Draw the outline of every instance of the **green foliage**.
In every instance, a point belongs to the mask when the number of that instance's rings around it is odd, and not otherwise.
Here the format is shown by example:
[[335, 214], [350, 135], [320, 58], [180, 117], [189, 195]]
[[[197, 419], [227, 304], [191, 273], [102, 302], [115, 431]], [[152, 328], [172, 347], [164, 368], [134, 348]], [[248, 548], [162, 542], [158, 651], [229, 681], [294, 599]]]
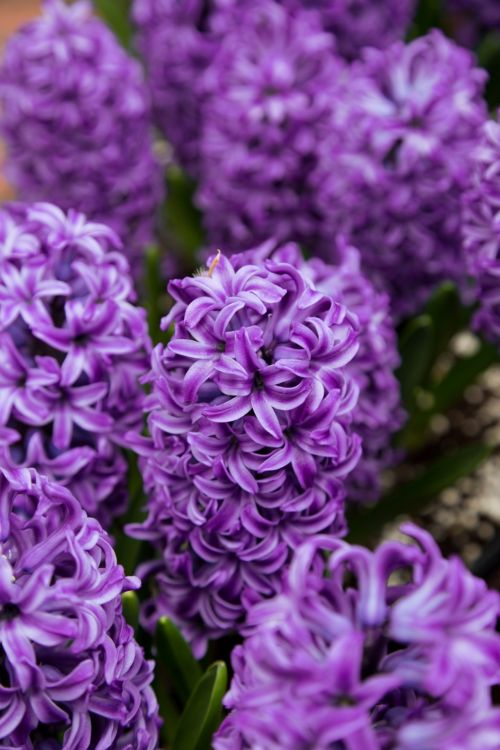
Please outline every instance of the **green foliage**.
[[139, 624], [139, 601], [135, 591], [127, 591], [122, 596], [123, 613], [128, 624], [136, 631], [137, 631]]
[[192, 693], [180, 720], [172, 745], [172, 750], [211, 750], [211, 739], [220, 722], [222, 713], [222, 700], [227, 688], [227, 668], [225, 664], [219, 661], [210, 666], [200, 680]]
[[204, 243], [204, 237], [201, 214], [194, 204], [193, 198], [197, 186], [179, 169], [171, 166], [167, 175], [167, 197], [165, 210], [168, 227], [181, 246], [189, 265], [196, 267], [196, 254]]
[[395, 488], [373, 507], [352, 512], [349, 521], [350, 532], [348, 538], [350, 542], [365, 543], [376, 536], [381, 530], [383, 526], [402, 514], [417, 515], [425, 505], [445, 489], [455, 484], [458, 480], [471, 474], [488, 458], [492, 451], [491, 447], [481, 443], [476, 443], [458, 448], [455, 452], [441, 457], [421, 470], [413, 479]]
[[131, 0], [93, 0], [96, 11], [103, 19], [115, 34], [123, 46], [127, 49], [131, 48], [133, 32], [130, 16]]
[[399, 347], [401, 358], [401, 364], [397, 372], [400, 383], [403, 402], [406, 409], [411, 413], [414, 407], [415, 393], [417, 387], [422, 384], [432, 364], [435, 346], [433, 321], [429, 315], [425, 314], [410, 320], [402, 332]]
[[200, 666], [193, 656], [190, 648], [177, 628], [169, 618], [161, 617], [158, 622], [156, 630], [156, 643], [158, 659], [162, 665], [174, 692], [182, 705], [186, 703], [202, 675], [202, 671]]
[[124, 518], [116, 526], [113, 532], [115, 540], [115, 548], [117, 559], [123, 566], [128, 575], [133, 574], [136, 568], [140, 551], [141, 541], [131, 538], [125, 531], [125, 526], [130, 523], [137, 523], [143, 519], [145, 505], [142, 478], [138, 465], [138, 457], [131, 451], [127, 451], [128, 467], [128, 488], [129, 506]]

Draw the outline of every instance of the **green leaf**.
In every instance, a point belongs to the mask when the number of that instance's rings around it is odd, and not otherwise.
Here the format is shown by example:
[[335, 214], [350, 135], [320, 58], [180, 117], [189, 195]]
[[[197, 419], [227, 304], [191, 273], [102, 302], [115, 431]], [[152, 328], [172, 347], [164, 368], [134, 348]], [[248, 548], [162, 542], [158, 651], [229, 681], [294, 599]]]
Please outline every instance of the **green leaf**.
[[397, 487], [383, 498], [376, 506], [352, 513], [348, 520], [350, 532], [348, 538], [350, 542], [363, 543], [377, 536], [384, 525], [401, 514], [415, 515], [421, 511], [424, 506], [441, 492], [462, 478], [470, 475], [487, 459], [493, 448], [480, 442], [461, 447], [451, 454], [442, 456], [429, 466], [425, 467], [414, 479]]
[[125, 48], [130, 50], [133, 34], [133, 29], [130, 16], [131, 0], [94, 0], [94, 6], [97, 12], [111, 29]]
[[113, 531], [113, 535], [115, 539], [115, 550], [118, 561], [123, 566], [127, 575], [134, 574], [137, 563], [142, 542], [129, 536], [125, 531], [124, 527], [130, 523], [138, 523], [143, 519], [145, 502], [142, 479], [138, 466], [137, 456], [131, 451], [127, 451], [128, 465], [128, 484], [129, 506], [126, 514]]
[[227, 668], [224, 662], [219, 661], [210, 666], [197, 685], [191, 696], [181, 717], [179, 724], [172, 746], [172, 750], [209, 750], [212, 746], [211, 739], [219, 725], [222, 713], [222, 700], [227, 688]]
[[122, 596], [123, 614], [128, 624], [136, 631], [138, 627], [139, 619], [139, 601], [135, 591], [127, 591]]
[[144, 304], [147, 310], [148, 326], [151, 339], [154, 344], [161, 342], [166, 343], [166, 336], [160, 326], [161, 320], [165, 313], [165, 309], [162, 309], [162, 302], [166, 297], [166, 283], [163, 277], [161, 266], [161, 260], [160, 251], [157, 245], [150, 245], [145, 252], [145, 262], [144, 285], [145, 295]]
[[179, 168], [170, 168], [167, 177], [167, 187], [166, 216], [170, 230], [178, 241], [194, 267], [196, 252], [204, 245], [204, 234], [202, 226], [202, 215], [195, 205], [193, 200], [196, 186]]
[[486, 369], [499, 360], [499, 354], [497, 348], [488, 342], [482, 342], [477, 353], [469, 357], [459, 359], [435, 388], [433, 393], [434, 397], [433, 413], [443, 413], [455, 404], [462, 396], [466, 388], [476, 380]]
[[178, 629], [168, 617], [161, 617], [158, 622], [156, 630], [156, 642], [158, 654], [158, 658], [169, 678], [173, 688], [182, 705], [186, 703], [202, 675], [201, 668], [195, 659], [189, 646]]
[[446, 350], [453, 336], [460, 331], [468, 327], [471, 315], [471, 310], [462, 306], [456, 287], [452, 282], [446, 281], [433, 294], [426, 307], [426, 313], [432, 320], [434, 340], [431, 365], [435, 364], [436, 358]]
[[432, 362], [435, 344], [433, 323], [431, 317], [426, 314], [413, 319], [405, 326], [400, 339], [399, 347], [401, 358], [401, 364], [397, 372], [400, 383], [403, 402], [408, 411], [412, 410], [414, 403], [415, 390], [423, 381], [428, 372]]

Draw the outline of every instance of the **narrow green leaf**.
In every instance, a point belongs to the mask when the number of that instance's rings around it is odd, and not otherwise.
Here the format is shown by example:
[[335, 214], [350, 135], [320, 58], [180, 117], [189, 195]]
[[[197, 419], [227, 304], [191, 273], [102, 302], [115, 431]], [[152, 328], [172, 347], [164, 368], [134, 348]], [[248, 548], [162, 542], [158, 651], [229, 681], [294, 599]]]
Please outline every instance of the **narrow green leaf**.
[[158, 660], [163, 666], [169, 678], [173, 688], [182, 705], [186, 703], [202, 675], [201, 668], [195, 659], [189, 646], [178, 629], [168, 617], [162, 617], [158, 622], [156, 632], [156, 641], [158, 656]]
[[401, 386], [401, 391], [403, 403], [410, 412], [413, 406], [415, 390], [422, 382], [429, 370], [432, 360], [434, 349], [434, 330], [431, 317], [425, 314], [411, 320], [404, 329], [401, 336], [399, 346], [401, 358], [401, 364], [397, 373]]
[[434, 413], [444, 413], [461, 398], [466, 388], [471, 384], [489, 367], [500, 359], [499, 353], [496, 347], [486, 342], [482, 342], [478, 352], [470, 357], [460, 358], [434, 390]]
[[167, 177], [167, 188], [166, 215], [169, 228], [194, 266], [196, 252], [204, 245], [204, 234], [202, 226], [202, 217], [200, 212], [196, 207], [193, 200], [196, 186], [179, 168], [170, 168]]
[[144, 303], [147, 311], [148, 327], [151, 338], [154, 344], [165, 341], [165, 335], [160, 326], [161, 320], [165, 312], [162, 308], [162, 301], [166, 296], [166, 284], [162, 274], [160, 250], [157, 245], [150, 245], [145, 252], [145, 265], [144, 282], [145, 298]]
[[431, 365], [433, 365], [438, 356], [446, 350], [453, 336], [463, 329], [468, 327], [472, 311], [462, 305], [457, 289], [452, 282], [446, 281], [433, 294], [426, 307], [426, 313], [431, 318], [433, 327], [434, 341]]
[[400, 514], [416, 515], [423, 507], [445, 489], [453, 485], [459, 480], [473, 473], [492, 452], [492, 448], [486, 444], [476, 443], [461, 447], [451, 454], [442, 456], [429, 466], [425, 467], [414, 479], [397, 487], [383, 498], [377, 505], [358, 512], [353, 512], [348, 520], [350, 531], [349, 542], [363, 543], [378, 535], [384, 525], [392, 520]]
[[222, 700], [227, 688], [227, 668], [224, 662], [219, 661], [210, 666], [197, 685], [192, 694], [181, 717], [171, 750], [209, 750], [212, 746], [211, 739], [220, 722], [222, 713]]
[[131, 4], [131, 0], [93, 0], [96, 11], [116, 35], [120, 42], [126, 49], [130, 49], [133, 35], [133, 29], [130, 16]]
[[113, 531], [113, 535], [115, 539], [115, 552], [118, 560], [123, 566], [127, 574], [134, 574], [142, 542], [131, 537], [125, 532], [125, 526], [130, 523], [137, 523], [141, 521], [144, 515], [145, 501], [141, 474], [139, 470], [137, 456], [131, 451], [127, 451], [128, 465], [128, 484], [129, 506], [125, 516]]
[[138, 627], [139, 619], [139, 601], [135, 591], [127, 591], [122, 596], [123, 614], [128, 624], [136, 631]]

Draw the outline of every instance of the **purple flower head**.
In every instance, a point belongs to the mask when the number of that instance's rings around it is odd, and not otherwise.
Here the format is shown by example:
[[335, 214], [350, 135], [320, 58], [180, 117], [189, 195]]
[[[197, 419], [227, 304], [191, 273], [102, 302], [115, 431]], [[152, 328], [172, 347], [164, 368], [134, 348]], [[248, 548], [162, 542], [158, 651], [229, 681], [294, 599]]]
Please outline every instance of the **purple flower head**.
[[344, 479], [360, 458], [360, 440], [350, 429], [359, 390], [346, 368], [357, 351], [357, 321], [341, 304], [313, 289], [298, 270], [288, 263], [271, 260], [236, 267], [228, 258], [216, 256], [205, 274], [171, 282], [168, 289], [176, 302], [162, 327], [175, 326], [170, 344], [155, 347], [149, 379], [152, 391], [147, 406], [151, 444], [145, 438], [136, 441], [146, 454], [144, 473], [150, 493], [148, 521], [135, 532], [157, 544], [162, 560], [147, 569], [156, 574], [159, 593], [145, 619], [167, 612], [180, 623], [200, 654], [208, 637], [217, 637], [240, 626], [248, 603], [278, 590], [282, 569], [291, 552], [305, 537], [325, 530], [336, 535], [343, 531]]
[[[199, 138], [202, 125], [202, 91], [201, 80], [216, 51], [219, 41], [217, 30], [219, 15], [218, 10], [228, 9], [239, 0], [134, 0], [132, 11], [137, 31], [136, 42], [146, 67], [148, 84], [150, 89], [155, 121], [158, 127], [172, 145], [179, 162], [192, 173], [197, 172], [199, 155]], [[220, 12], [221, 20], [227, 15]]]
[[284, 0], [284, 3], [292, 8], [308, 8], [316, 10], [320, 15], [323, 27], [334, 34], [339, 52], [346, 58], [350, 60], [357, 58], [364, 47], [383, 48], [398, 40], [403, 39], [410, 25], [416, 6], [416, 0]]
[[151, 688], [152, 664], [147, 662], [122, 614], [121, 593], [138, 586], [138, 579], [125, 577], [122, 567], [118, 565], [109, 539], [96, 520], [88, 518], [77, 501], [68, 491], [31, 470], [0, 471], [0, 654], [2, 666], [0, 678], [0, 747], [33, 750], [47, 746], [54, 750], [75, 750], [79, 748], [156, 750], [158, 721], [156, 700]]
[[339, 238], [336, 244], [334, 254], [338, 259], [335, 267], [315, 258], [305, 262], [298, 246], [292, 242], [279, 247], [272, 241], [234, 257], [233, 262], [236, 266], [249, 261], [257, 265], [268, 256], [277, 261], [289, 263], [299, 269], [313, 287], [320, 292], [342, 302], [358, 319], [358, 331], [359, 351], [346, 368], [359, 389], [359, 398], [353, 413], [353, 429], [362, 439], [363, 456], [348, 478], [348, 499], [363, 502], [376, 500], [380, 494], [380, 472], [393, 463], [396, 455], [391, 446], [392, 435], [401, 428], [404, 418], [401, 403], [399, 385], [394, 373], [399, 365], [396, 334], [389, 310], [389, 300], [386, 294], [377, 292], [361, 270], [359, 252]]
[[126, 497], [126, 464], [120, 449], [124, 433], [142, 424], [142, 391], [138, 378], [147, 370], [147, 356], [150, 347], [144, 311], [132, 305], [133, 293], [127, 262], [120, 252], [120, 244], [112, 230], [103, 225], [87, 222], [84, 216], [70, 211], [67, 215], [51, 204], [34, 204], [30, 206], [17, 205], [0, 211], [0, 429], [0, 454], [5, 465], [32, 466], [70, 487], [85, 509], [106, 523], [122, 510]]
[[483, 128], [481, 138], [474, 152], [474, 167], [471, 173], [469, 190], [464, 195], [462, 213], [465, 261], [470, 274], [475, 281], [475, 294], [480, 306], [474, 320], [475, 326], [482, 331], [494, 342], [500, 344], [500, 125], [495, 121], [488, 121]]
[[60, 0], [47, 0], [44, 15], [25, 26], [9, 40], [0, 74], [0, 97], [2, 104], [1, 131], [8, 148], [6, 173], [25, 201], [50, 200], [65, 209], [76, 208], [95, 220], [109, 224], [125, 242], [125, 249], [131, 260], [139, 264], [144, 245], [151, 241], [155, 211], [162, 195], [161, 176], [152, 148], [149, 105], [139, 64], [129, 57], [106, 26], [92, 14], [90, 3], [82, 0], [70, 6]]
[[318, 215], [324, 216], [325, 254], [329, 253], [329, 238], [341, 230], [361, 250], [364, 270], [375, 283], [390, 294], [394, 314], [398, 317], [411, 314], [421, 306], [435, 285], [446, 279], [461, 281], [463, 274], [460, 250], [460, 200], [471, 169], [471, 153], [478, 131], [486, 116], [486, 108], [481, 95], [486, 74], [475, 67], [473, 55], [447, 39], [437, 30], [409, 44], [396, 43], [385, 51], [367, 50], [362, 61], [353, 66], [343, 105], [337, 108], [336, 127], [324, 152], [317, 180], [322, 189], [317, 191]]
[[500, 7], [497, 0], [445, 0], [444, 4], [446, 13], [445, 19], [449, 31], [457, 41], [461, 44], [473, 47], [481, 40], [481, 36], [489, 31], [498, 29], [500, 22]]
[[236, 14], [237, 20], [224, 36], [217, 54], [205, 77], [205, 88], [209, 95], [204, 108], [204, 125], [201, 147], [201, 174], [197, 200], [205, 215], [205, 221], [211, 243], [243, 250], [272, 236], [280, 240], [309, 240], [318, 229], [313, 196], [318, 186], [312, 181], [318, 166], [321, 145], [331, 128], [331, 116], [344, 66], [335, 56], [333, 36], [323, 31], [316, 14], [304, 11], [293, 14], [279, 4], [264, 1], [253, 2]]
[[[500, 733], [500, 710], [493, 707], [489, 688], [500, 681], [500, 636], [494, 630], [500, 610], [499, 595], [469, 573], [459, 559], [444, 560], [432, 538], [425, 532], [409, 524], [402, 529], [416, 544], [387, 541], [374, 552], [324, 536], [302, 546], [296, 553], [281, 594], [249, 610], [246, 641], [233, 652], [234, 679], [224, 702], [231, 711], [214, 739], [214, 750], [304, 750], [480, 750], [496, 750]], [[328, 562], [319, 552], [329, 551]]]

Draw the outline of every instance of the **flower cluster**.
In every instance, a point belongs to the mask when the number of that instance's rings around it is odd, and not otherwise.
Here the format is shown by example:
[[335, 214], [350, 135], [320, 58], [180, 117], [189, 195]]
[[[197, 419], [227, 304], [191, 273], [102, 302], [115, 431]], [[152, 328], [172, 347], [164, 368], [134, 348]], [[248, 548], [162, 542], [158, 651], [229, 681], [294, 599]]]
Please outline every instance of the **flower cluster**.
[[69, 492], [37, 474], [34, 470], [21, 469], [12, 471], [0, 470], [0, 744], [1, 748], [24, 749], [76, 750], [80, 748], [156, 750], [158, 721], [156, 700], [151, 688], [152, 664], [147, 662], [122, 614], [121, 593], [138, 585], [137, 579], [126, 578], [115, 557], [110, 541], [96, 521], [89, 519]]
[[126, 465], [119, 446], [125, 432], [141, 425], [143, 393], [137, 378], [147, 369], [149, 344], [144, 311], [132, 304], [132, 285], [118, 239], [109, 227], [87, 222], [82, 215], [72, 212], [67, 215], [49, 203], [0, 210], [0, 454], [3, 465], [34, 467], [70, 487], [85, 509], [107, 524], [111, 517], [122, 511], [126, 498]]
[[292, 243], [276, 247], [275, 243], [265, 243], [261, 247], [241, 254], [232, 261], [238, 266], [242, 261], [260, 263], [264, 257], [272, 255], [272, 259], [289, 263], [299, 269], [313, 287], [323, 294], [341, 302], [358, 317], [358, 330], [359, 352], [345, 368], [359, 388], [359, 398], [353, 413], [353, 429], [362, 439], [362, 457], [347, 479], [348, 499], [360, 502], [374, 501], [380, 496], [380, 472], [394, 462], [395, 453], [391, 446], [391, 436], [403, 425], [404, 415], [401, 406], [399, 385], [394, 373], [399, 364], [396, 335], [389, 310], [389, 300], [386, 294], [378, 293], [360, 270], [360, 253], [339, 238], [332, 253], [338, 259], [335, 266], [327, 264], [316, 257], [305, 262], [298, 246]]
[[293, 14], [277, 3], [260, 0], [239, 10], [238, 21], [227, 29], [214, 61], [206, 73], [204, 83], [207, 94], [204, 111], [200, 161], [200, 185], [196, 200], [204, 212], [209, 241], [236, 249], [245, 249], [272, 236], [280, 240], [309, 241], [318, 229], [314, 198], [318, 188], [314, 180], [320, 158], [321, 145], [331, 129], [331, 116], [344, 66], [335, 56], [333, 37], [323, 30], [316, 14], [304, 11]]
[[436, 284], [445, 279], [461, 281], [460, 244], [460, 200], [467, 182], [471, 165], [470, 154], [486, 114], [482, 93], [486, 73], [474, 67], [473, 55], [435, 31], [406, 45], [397, 42], [385, 51], [366, 50], [362, 61], [353, 65], [346, 93], [347, 103], [336, 119], [337, 128], [321, 160], [322, 179], [318, 178], [318, 215], [323, 216], [326, 241], [324, 252], [328, 255], [330, 237], [341, 230], [361, 250], [364, 270], [375, 283], [390, 293], [394, 315], [400, 317], [417, 311]]
[[464, 196], [462, 213], [465, 262], [471, 276], [476, 282], [476, 296], [479, 303], [479, 310], [475, 317], [475, 323], [493, 342], [500, 343], [500, 124], [492, 120], [484, 125], [481, 138], [474, 152], [474, 168], [471, 173], [471, 181], [469, 189]]
[[462, 45], [475, 46], [486, 31], [497, 29], [500, 24], [500, 6], [496, 0], [444, 0], [448, 30]]
[[155, 122], [160, 130], [170, 142], [180, 163], [191, 172], [196, 172], [198, 164], [198, 144], [202, 121], [202, 110], [201, 105], [202, 89], [201, 80], [217, 48], [218, 38], [216, 21], [220, 4], [229, 7], [238, 0], [190, 0], [186, 2], [175, 0], [134, 0], [132, 11], [137, 31], [136, 43], [146, 67], [148, 84], [151, 92]]
[[[214, 739], [215, 750], [298, 750], [303, 748], [361, 750], [496, 750], [500, 733], [500, 710], [492, 706], [490, 687], [500, 682], [500, 637], [494, 630], [500, 607], [499, 594], [487, 590], [485, 582], [472, 576], [458, 559], [444, 560], [429, 534], [411, 525], [402, 528], [417, 544], [385, 542], [374, 552], [325, 537], [304, 545], [295, 556], [282, 594], [251, 609], [248, 621], [249, 638], [233, 652], [234, 678], [225, 702], [231, 712]], [[331, 553], [327, 563], [319, 550]]]
[[410, 25], [416, 6], [416, 0], [284, 0], [285, 4], [293, 8], [310, 8], [319, 12], [323, 27], [335, 36], [340, 54], [348, 60], [356, 59], [364, 47], [385, 48], [395, 41], [403, 39]]
[[144, 245], [151, 240], [156, 208], [162, 196], [162, 177], [153, 153], [150, 126], [150, 107], [140, 67], [120, 46], [113, 34], [100, 20], [92, 16], [91, 4], [85, 0], [69, 5], [61, 0], [47, 0], [43, 16], [25, 26], [8, 41], [0, 74], [1, 132], [8, 149], [6, 173], [24, 201], [50, 200], [64, 209], [78, 209], [94, 220], [109, 224], [126, 243], [125, 248], [131, 260], [139, 263]]
[[145, 573], [156, 575], [157, 592], [146, 610], [146, 624], [158, 614], [169, 613], [183, 628], [198, 653], [203, 653], [207, 637], [217, 637], [240, 626], [249, 603], [279, 590], [282, 571], [292, 550], [308, 536], [323, 531], [338, 535], [344, 531], [344, 478], [359, 460], [361, 440], [350, 429], [359, 390], [345, 367], [357, 352], [357, 321], [341, 304], [313, 289], [299, 271], [288, 263], [268, 260], [235, 268], [227, 258], [216, 256], [205, 274], [171, 282], [168, 288], [176, 303], [162, 326], [176, 325], [169, 345], [155, 347], [149, 379], [152, 391], [147, 407], [151, 439], [136, 437], [137, 448], [146, 454], [144, 474], [149, 494], [149, 520], [133, 532], [155, 543], [162, 558], [146, 568]]

